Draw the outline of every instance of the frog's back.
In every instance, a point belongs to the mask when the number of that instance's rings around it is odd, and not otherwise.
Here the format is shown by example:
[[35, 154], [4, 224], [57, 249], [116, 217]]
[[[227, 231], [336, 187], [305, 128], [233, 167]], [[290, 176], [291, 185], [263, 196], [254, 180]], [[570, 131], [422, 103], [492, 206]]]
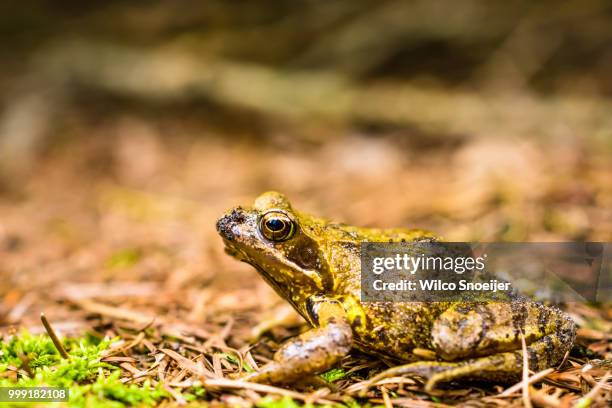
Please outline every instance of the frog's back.
[[380, 354], [406, 361], [412, 358], [411, 352], [415, 347], [430, 348], [431, 322], [448, 307], [447, 303], [425, 304], [421, 302], [361, 302], [361, 264], [360, 251], [362, 242], [411, 242], [436, 239], [432, 233], [423, 230], [398, 228], [390, 229], [381, 229], [358, 227], [335, 223], [326, 223], [324, 236], [328, 238], [321, 246], [327, 254], [328, 262], [333, 271], [335, 285], [331, 295], [343, 304], [354, 332], [356, 345], [363, 351], [376, 354]]

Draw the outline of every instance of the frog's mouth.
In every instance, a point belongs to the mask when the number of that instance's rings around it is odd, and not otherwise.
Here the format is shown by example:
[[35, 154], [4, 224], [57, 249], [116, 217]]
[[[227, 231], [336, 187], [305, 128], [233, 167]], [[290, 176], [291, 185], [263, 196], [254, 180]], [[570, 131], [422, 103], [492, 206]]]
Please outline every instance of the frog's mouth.
[[229, 245], [227, 244], [229, 243], [225, 242], [224, 252], [229, 255], [239, 260], [242, 260], [242, 257], [240, 255], [240, 251]]
[[273, 289], [279, 296], [290, 304], [294, 309], [299, 314], [309, 323], [314, 326], [312, 320], [297, 304], [291, 297], [287, 295], [286, 291], [282, 290], [281, 286], [273, 279], [270, 274], [266, 272], [263, 268], [258, 265], [254, 263], [249, 262], [245, 260], [245, 262], [253, 266], [264, 279]]
[[234, 258], [242, 262], [246, 262], [249, 263], [247, 254], [242, 251], [235, 246], [232, 242], [233, 241], [226, 239], [228, 238], [223, 237], [224, 248], [224, 252]]
[[284, 298], [286, 297], [280, 286], [278, 282], [274, 280], [270, 274], [263, 268], [251, 259], [245, 254], [238, 250], [230, 247], [226, 247], [226, 253], [230, 254], [236, 259], [240, 261], [248, 264], [257, 270], [257, 271], [275, 291]]

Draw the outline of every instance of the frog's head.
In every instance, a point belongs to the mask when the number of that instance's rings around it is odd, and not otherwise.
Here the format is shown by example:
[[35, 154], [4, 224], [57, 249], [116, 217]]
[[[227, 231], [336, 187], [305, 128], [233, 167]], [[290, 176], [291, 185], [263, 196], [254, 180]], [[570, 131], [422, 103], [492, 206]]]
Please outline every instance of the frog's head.
[[237, 207], [230, 210], [217, 221], [217, 230], [224, 240], [226, 247], [226, 252], [238, 259], [253, 265], [280, 295], [289, 301], [298, 309], [310, 295], [323, 294], [332, 290], [333, 280], [321, 246], [320, 233], [324, 227], [323, 221], [294, 211], [286, 197], [278, 192], [268, 192], [259, 196], [252, 207]]

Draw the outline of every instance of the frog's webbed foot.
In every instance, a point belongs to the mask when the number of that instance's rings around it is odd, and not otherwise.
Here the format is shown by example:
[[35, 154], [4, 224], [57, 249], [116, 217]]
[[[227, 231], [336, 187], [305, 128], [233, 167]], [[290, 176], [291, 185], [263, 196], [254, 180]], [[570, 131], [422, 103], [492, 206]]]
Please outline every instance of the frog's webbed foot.
[[295, 338], [289, 340], [275, 353], [273, 361], [263, 366], [260, 371], [248, 375], [242, 378], [247, 381], [270, 383], [289, 383], [324, 371], [330, 368], [348, 354], [352, 345], [352, 331], [341, 305], [333, 301], [321, 301], [314, 304], [313, 308], [320, 327], [308, 331]]

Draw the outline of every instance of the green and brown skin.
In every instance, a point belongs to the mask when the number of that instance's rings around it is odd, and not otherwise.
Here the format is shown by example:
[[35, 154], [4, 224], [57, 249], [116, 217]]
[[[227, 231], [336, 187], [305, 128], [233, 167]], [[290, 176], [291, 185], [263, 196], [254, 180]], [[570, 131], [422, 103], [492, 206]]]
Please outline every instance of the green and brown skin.
[[[360, 303], [360, 243], [364, 241], [389, 242], [428, 240], [435, 239], [432, 234], [421, 230], [360, 228], [323, 220], [294, 210], [285, 196], [275, 192], [267, 192], [258, 197], [252, 207], [238, 207], [229, 211], [217, 221], [217, 228], [224, 241], [229, 254], [254, 266], [279, 295], [288, 301], [313, 328], [284, 344], [276, 353], [274, 359], [260, 370], [245, 377], [249, 381], [276, 383], [292, 382], [330, 369], [354, 347], [362, 351], [408, 363], [389, 369], [372, 380], [403, 374], [415, 374], [428, 379], [426, 387], [429, 391], [439, 382], [446, 382], [460, 378], [481, 379], [505, 382], [519, 378], [522, 370], [522, 332], [527, 345], [529, 369], [538, 371], [557, 364], [571, 347], [575, 337], [575, 324], [568, 315], [556, 308], [544, 306], [519, 295], [502, 302], [446, 302]], [[418, 361], [428, 354], [436, 357], [430, 361]]]

